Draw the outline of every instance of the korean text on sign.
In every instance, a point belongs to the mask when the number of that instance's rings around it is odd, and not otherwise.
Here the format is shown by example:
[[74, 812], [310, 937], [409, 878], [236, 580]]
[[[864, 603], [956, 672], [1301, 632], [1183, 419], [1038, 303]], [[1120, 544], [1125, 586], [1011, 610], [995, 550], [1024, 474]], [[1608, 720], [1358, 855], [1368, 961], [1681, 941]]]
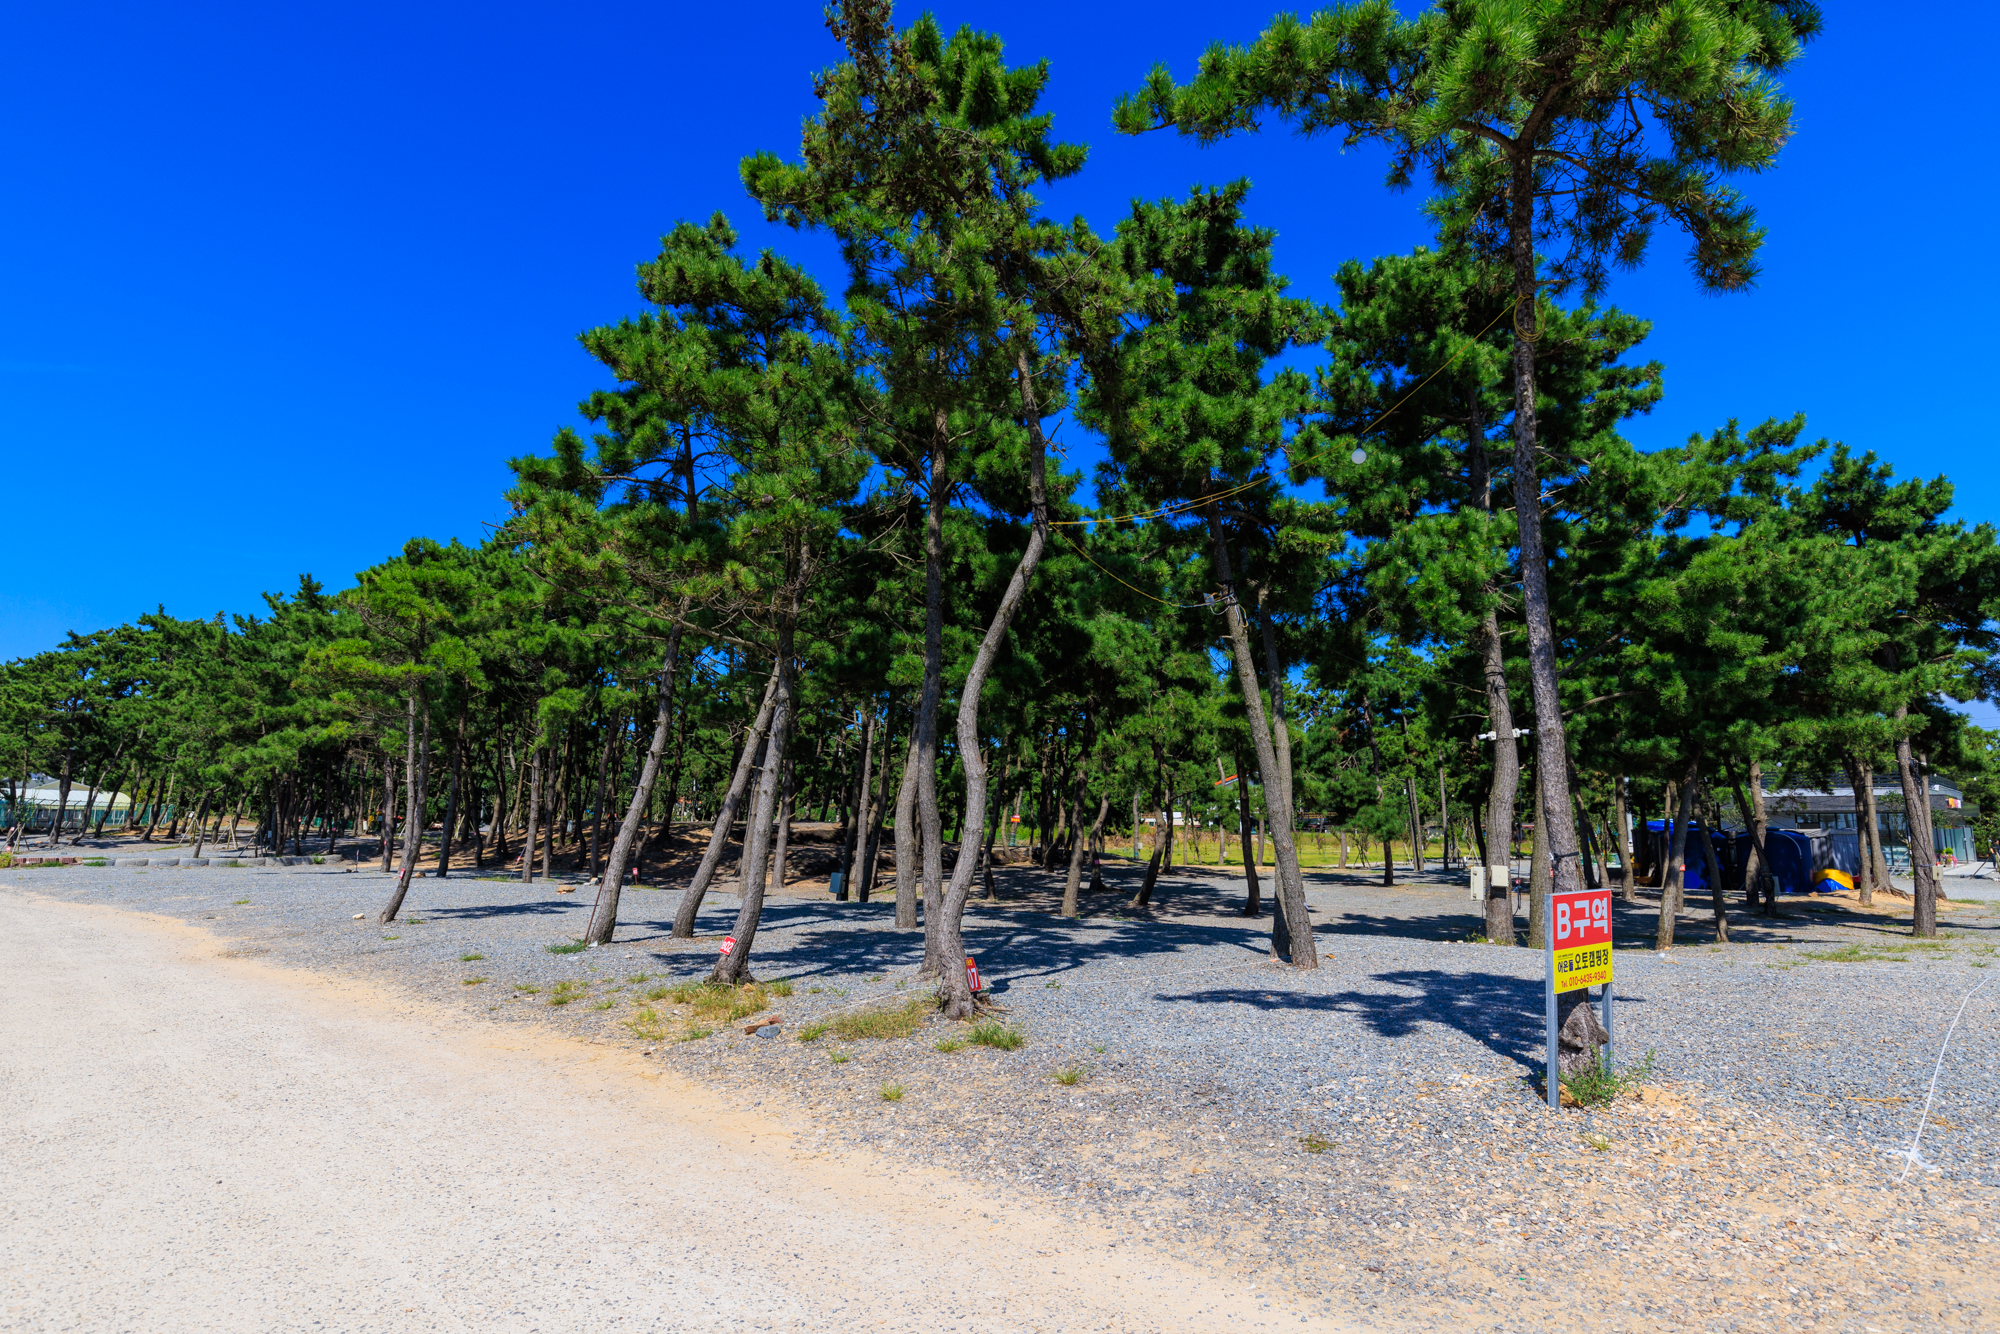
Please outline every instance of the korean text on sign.
[[1604, 985], [1612, 980], [1611, 894], [1607, 888], [1553, 896], [1553, 989], [1559, 992]]

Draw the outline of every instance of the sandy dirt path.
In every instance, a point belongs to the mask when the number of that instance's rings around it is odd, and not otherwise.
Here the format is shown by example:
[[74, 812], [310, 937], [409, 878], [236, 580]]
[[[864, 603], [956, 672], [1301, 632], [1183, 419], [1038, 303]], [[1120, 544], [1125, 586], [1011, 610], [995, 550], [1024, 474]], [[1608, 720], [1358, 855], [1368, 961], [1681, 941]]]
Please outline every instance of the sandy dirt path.
[[417, 1007], [372, 990], [228, 957], [215, 939], [167, 919], [59, 903], [0, 887], [0, 1329], [45, 1331], [314, 1330], [1084, 1330], [1353, 1329], [1302, 1316], [1227, 1276], [993, 1196], [959, 1179], [853, 1155], [816, 1155], [800, 1148], [803, 1126], [738, 1111], [626, 1054]]

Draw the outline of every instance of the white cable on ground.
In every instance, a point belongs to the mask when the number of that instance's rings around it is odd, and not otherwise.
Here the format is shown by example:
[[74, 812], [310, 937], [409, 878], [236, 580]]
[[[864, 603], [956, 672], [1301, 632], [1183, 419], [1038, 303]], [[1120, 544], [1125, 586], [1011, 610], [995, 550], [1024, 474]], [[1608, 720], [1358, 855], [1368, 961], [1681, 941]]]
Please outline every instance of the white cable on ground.
[[1921, 1158], [1918, 1148], [1934, 1097], [1936, 1084], [1951, 1036], [1972, 996], [1987, 984], [1990, 978], [1984, 980], [1967, 992], [1945, 1035], [1913, 1141], [1908, 1150], [1898, 1152], [1897, 1156], [1906, 1159], [1906, 1165], [1897, 1182], [1902, 1183], [1914, 1167], [1919, 1166], [1935, 1170], [1934, 1166]]

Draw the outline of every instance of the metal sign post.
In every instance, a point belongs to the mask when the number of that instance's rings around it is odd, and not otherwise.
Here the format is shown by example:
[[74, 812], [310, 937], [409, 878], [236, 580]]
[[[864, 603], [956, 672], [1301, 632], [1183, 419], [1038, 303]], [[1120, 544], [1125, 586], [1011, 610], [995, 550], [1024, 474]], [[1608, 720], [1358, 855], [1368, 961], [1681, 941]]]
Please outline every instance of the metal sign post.
[[1545, 1016], [1547, 1051], [1547, 1092], [1550, 1109], [1559, 1109], [1558, 993], [1603, 986], [1603, 1024], [1610, 1033], [1612, 970], [1611, 891], [1607, 888], [1548, 895], [1550, 921], [1545, 924], [1546, 958]]

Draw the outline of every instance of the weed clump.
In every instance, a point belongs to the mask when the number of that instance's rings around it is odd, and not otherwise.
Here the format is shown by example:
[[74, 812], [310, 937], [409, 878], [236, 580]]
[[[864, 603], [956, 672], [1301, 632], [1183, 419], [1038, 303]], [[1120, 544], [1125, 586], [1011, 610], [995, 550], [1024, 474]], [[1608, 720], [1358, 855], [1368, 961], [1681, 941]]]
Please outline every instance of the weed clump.
[[1316, 1154], [1323, 1154], [1332, 1146], [1333, 1141], [1326, 1136], [1318, 1132], [1310, 1132], [1300, 1138], [1299, 1143], [1305, 1152]]
[[585, 943], [579, 939], [566, 944], [554, 945], [547, 945], [544, 949], [553, 954], [571, 954], [580, 952], [586, 948]]
[[1081, 1082], [1084, 1076], [1083, 1068], [1074, 1066], [1060, 1069], [1054, 1074], [1054, 1081], [1059, 1085], [1067, 1087], [1075, 1086]]
[[589, 983], [566, 980], [558, 983], [546, 1002], [549, 1006], [560, 1007], [582, 998], [588, 988]]
[[462, 980], [462, 985], [467, 986], [473, 986], [482, 984], [489, 980], [486, 976], [477, 976], [463, 979]]
[[883, 1101], [892, 1102], [898, 1102], [903, 1098], [905, 1091], [904, 1086], [899, 1083], [888, 1083], [881, 1086], [880, 1091], [880, 1096]]
[[961, 1038], [954, 1036], [938, 1040], [935, 1045], [938, 1051], [946, 1053], [955, 1052], [963, 1048], [968, 1044]]
[[464, 962], [480, 961], [484, 959], [483, 953], [466, 953], [459, 956], [459, 961]]
[[1561, 1077], [1560, 1086], [1578, 1106], [1585, 1107], [1609, 1105], [1619, 1095], [1633, 1092], [1652, 1079], [1655, 1055], [1650, 1049], [1641, 1063], [1623, 1072], [1614, 1071], [1601, 1055], [1596, 1068], [1575, 1076]]
[[837, 1036], [846, 1040], [903, 1038], [914, 1035], [937, 1004], [933, 995], [912, 996], [894, 1008], [873, 1008], [846, 1012], [832, 1017], [831, 1026]]
[[793, 995], [794, 988], [791, 979], [779, 979], [767, 984], [767, 989], [771, 995], [781, 998], [788, 998]]
[[1025, 1037], [1019, 1030], [1007, 1027], [993, 1020], [983, 1020], [973, 1025], [967, 1033], [968, 1040], [974, 1044], [1007, 1051], [1019, 1049], [1024, 1043]]
[[809, 1024], [800, 1029], [797, 1035], [797, 1040], [801, 1042], [811, 1042], [816, 1040], [827, 1032], [831, 1026], [829, 1022], [821, 1020]]
[[665, 1026], [657, 1012], [649, 1006], [642, 1007], [633, 1017], [625, 1021], [625, 1026], [638, 1037], [647, 1041], [660, 1041], [665, 1039], [667, 1035]]

